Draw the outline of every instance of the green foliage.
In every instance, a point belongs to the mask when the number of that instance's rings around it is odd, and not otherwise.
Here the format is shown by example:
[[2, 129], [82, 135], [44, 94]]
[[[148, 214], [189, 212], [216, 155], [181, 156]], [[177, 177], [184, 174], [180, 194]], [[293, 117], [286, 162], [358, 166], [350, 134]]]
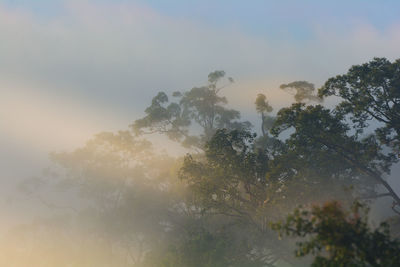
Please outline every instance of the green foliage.
[[[294, 163], [308, 172], [312, 170], [315, 176], [330, 176], [339, 182], [339, 180], [356, 182], [356, 185], [361, 186], [360, 191], [369, 194], [374, 191], [373, 184], [380, 184], [384, 186], [395, 201], [400, 203], [396, 194], [390, 186], [384, 179], [384, 175], [389, 173], [392, 165], [397, 161], [393, 153], [387, 153], [377, 140], [376, 136], [372, 135], [361, 137], [356, 133], [352, 132], [342, 113], [333, 112], [319, 105], [315, 106], [306, 106], [303, 104], [298, 103], [293, 105], [289, 108], [285, 108], [279, 111], [275, 125], [272, 131], [276, 136], [287, 130], [292, 132], [285, 142], [287, 146], [287, 152], [281, 156], [283, 162], [287, 162], [287, 165], [281, 164], [282, 169], [278, 169], [277, 175], [283, 172], [290, 173], [292, 166], [287, 159], [294, 159]], [[310, 176], [310, 173], [298, 172], [299, 168], [295, 168], [297, 171], [293, 174], [305, 177]]]
[[294, 98], [297, 103], [308, 101], [322, 102], [322, 98], [316, 95], [315, 94], [315, 85], [306, 81], [295, 81], [288, 84], [284, 84], [280, 85], [280, 88], [294, 95]]
[[254, 262], [258, 259], [265, 264], [271, 264], [278, 259], [278, 255], [282, 258], [286, 251], [280, 247], [272, 246], [274, 239], [269, 235], [270, 231], [267, 227], [268, 218], [279, 216], [279, 209], [275, 209], [275, 214], [267, 213], [267, 208], [272, 208], [271, 204], [279, 193], [273, 194], [277, 189], [277, 185], [267, 182], [266, 177], [269, 167], [269, 160], [268, 151], [264, 148], [256, 148], [254, 144], [256, 135], [244, 131], [220, 129], [205, 146], [205, 158], [196, 159], [189, 155], [185, 157], [179, 176], [188, 186], [188, 191], [193, 195], [194, 203], [203, 216], [214, 216], [219, 217], [227, 223], [240, 226], [241, 231], [252, 241], [252, 245], [246, 254], [251, 255], [253, 249], [261, 248], [253, 257]]
[[[174, 141], [178, 141], [187, 147], [203, 147], [206, 141], [210, 139], [217, 129], [223, 128], [232, 129], [248, 129], [252, 126], [248, 121], [243, 122], [239, 121], [240, 117], [240, 113], [235, 110], [226, 108], [227, 99], [218, 93], [227, 85], [218, 88], [218, 84], [225, 76], [225, 71], [216, 71], [209, 74], [207, 86], [195, 87], [188, 91], [184, 92], [174, 92], [173, 97], [177, 98], [177, 102], [169, 102], [168, 96], [162, 92], [153, 98], [152, 103], [145, 111], [146, 115], [144, 118], [136, 120], [131, 126], [137, 134], [150, 133], [160, 133], [165, 134]], [[202, 134], [194, 134], [190, 127], [193, 123], [197, 124], [202, 130]], [[229, 77], [227, 83], [232, 83], [233, 79]]]
[[356, 202], [353, 208], [352, 212], [345, 211], [336, 201], [328, 202], [322, 206], [315, 205], [310, 209], [298, 208], [286, 218], [286, 221], [272, 224], [272, 228], [278, 231], [280, 235], [284, 234], [292, 237], [307, 238], [307, 241], [302, 241], [297, 243], [298, 248], [296, 252], [296, 257], [303, 257], [310, 254], [315, 256], [312, 266], [400, 266], [400, 241], [391, 239], [388, 225], [384, 222], [376, 229], [371, 229], [368, 225], [365, 207]]
[[167, 267], [222, 267], [229, 266], [236, 267], [247, 266], [251, 267], [264, 266], [266, 265], [250, 257], [249, 248], [245, 240], [237, 240], [233, 234], [222, 231], [214, 233], [212, 233], [203, 228], [190, 230], [184, 241], [175, 245], [171, 245], [164, 251], [160, 254], [150, 253], [143, 265], [147, 267], [156, 267], [160, 266]]
[[[240, 121], [240, 112], [227, 108], [227, 99], [220, 94], [222, 89], [233, 82], [233, 78], [226, 78], [224, 70], [209, 73], [207, 85], [173, 93], [171, 98], [162, 91], [154, 97], [143, 118], [136, 120], [131, 126], [136, 136], [129, 131], [98, 134], [82, 147], [71, 152], [52, 154], [52, 159], [63, 172], [58, 177], [49, 172], [53, 182], [60, 181], [56, 186], [61, 191], [73, 190], [80, 206], [68, 209], [77, 213], [70, 218], [101, 248], [101, 260], [105, 266], [220, 266], [276, 266], [278, 259], [290, 262], [297, 267], [300, 261], [293, 262], [293, 256], [288, 256], [290, 244], [278, 242], [276, 235], [268, 226], [270, 222], [286, 217], [286, 213], [298, 205], [337, 199], [346, 204], [353, 202], [355, 194], [368, 197], [391, 196], [394, 201], [393, 207], [400, 204], [400, 199], [385, 179], [395, 162], [399, 141], [399, 61], [392, 63], [384, 59], [376, 59], [369, 63], [351, 68], [347, 74], [328, 80], [316, 96], [313, 84], [301, 80], [280, 87], [293, 94], [297, 103], [280, 110], [275, 118], [270, 115], [273, 110], [265, 95], [259, 93], [255, 102], [256, 111], [261, 117], [262, 136], [258, 137], [250, 132], [251, 123]], [[358, 205], [352, 212], [344, 211], [336, 201], [322, 206], [315, 206], [310, 209], [298, 209], [283, 222], [274, 224], [274, 229], [290, 236], [310, 239], [299, 244], [297, 256], [314, 255], [314, 266], [398, 266], [399, 242], [390, 239], [387, 225], [383, 224], [375, 230], [368, 227], [367, 217]], [[199, 148], [201, 152], [181, 158], [155, 153], [150, 143], [138, 136], [147, 133], [161, 133], [184, 146]], [[338, 95], [343, 101], [333, 110], [317, 105], [306, 105], [305, 102], [322, 102], [322, 97]], [[32, 196], [46, 185], [45, 178], [25, 183], [20, 187]], [[369, 131], [368, 122], [372, 119], [378, 121], [375, 132]], [[388, 192], [376, 194], [377, 185], [382, 185]]]
[[265, 174], [268, 168], [268, 157], [265, 151], [261, 150], [254, 151], [251, 146], [255, 136], [249, 133], [235, 130], [230, 132], [226, 130], [217, 130], [215, 135], [207, 144], [205, 148], [206, 161], [204, 162], [194, 160], [192, 156], [187, 156], [181, 169], [180, 174], [181, 179], [188, 183], [189, 187], [195, 195], [203, 209], [215, 211], [219, 213], [238, 217], [244, 220], [248, 220], [257, 207], [258, 203], [262, 203], [266, 198], [265, 193]]
[[[189, 117], [187, 113], [183, 113], [180, 105], [174, 102], [167, 105], [169, 101], [168, 96], [163, 92], [159, 92], [152, 100], [152, 104], [145, 111], [146, 115], [144, 118], [136, 120], [131, 126], [136, 134], [141, 134], [145, 133], [144, 129], [149, 133], [160, 132], [166, 134], [173, 140], [181, 141], [182, 140], [189, 135], [188, 131], [188, 127], [191, 122]], [[174, 96], [178, 96], [178, 94], [174, 93]]]
[[378, 126], [376, 130], [377, 135], [383, 143], [391, 147], [398, 153], [400, 153], [400, 60], [397, 60], [392, 63], [384, 58], [373, 58], [375, 59], [365, 64], [352, 66], [346, 74], [337, 76], [329, 79], [319, 91], [319, 96], [324, 97], [333, 95], [339, 97], [342, 101], [336, 108], [338, 112], [349, 115], [351, 120], [361, 132], [369, 125], [371, 120], [377, 121]]
[[[298, 166], [287, 160], [296, 161], [296, 158], [290, 159], [286, 155], [295, 155], [288, 153], [287, 149], [279, 147], [278, 151], [269, 151], [276, 147], [263, 148], [257, 147], [256, 136], [247, 132], [237, 131], [229, 131], [222, 129], [217, 131], [213, 138], [205, 145], [205, 159], [195, 159], [191, 156], [186, 157], [180, 172], [181, 179], [188, 184], [188, 189], [194, 197], [195, 203], [200, 209], [203, 215], [225, 216], [232, 219], [243, 227], [252, 238], [255, 243], [259, 242], [262, 247], [275, 255], [274, 259], [280, 258], [289, 259], [284, 248], [276, 245], [277, 240], [272, 236], [267, 226], [270, 221], [281, 217], [300, 203], [307, 203], [312, 200], [331, 199], [335, 198], [346, 199], [348, 193], [343, 190], [341, 181], [335, 177], [332, 172], [338, 173], [338, 165], [331, 169], [331, 173], [324, 173], [323, 166], [319, 175], [310, 176], [311, 171], [305, 172], [311, 167], [303, 162], [297, 161]], [[284, 167], [297, 174], [291, 176], [285, 173]]]

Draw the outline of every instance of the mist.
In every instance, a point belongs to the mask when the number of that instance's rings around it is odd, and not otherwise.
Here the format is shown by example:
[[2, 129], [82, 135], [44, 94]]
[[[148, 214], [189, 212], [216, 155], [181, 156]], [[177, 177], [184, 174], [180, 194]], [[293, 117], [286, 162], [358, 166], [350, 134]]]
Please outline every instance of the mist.
[[[287, 220], [296, 209], [312, 212], [319, 205], [322, 211], [341, 209], [344, 222], [365, 221], [365, 231], [386, 233], [379, 224], [386, 222], [391, 232], [384, 237], [397, 244], [399, 236], [400, 185], [399, 144], [399, 59], [400, 35], [399, 4], [393, 0], [378, 4], [373, 1], [329, 4], [312, 1], [301, 4], [294, 1], [256, 1], [251, 5], [235, 1], [182, 3], [173, 0], [168, 6], [160, 1], [34, 1], [0, 1], [0, 266], [310, 266], [316, 255], [329, 255], [329, 251], [299, 254], [297, 241], [311, 240], [312, 234], [285, 236], [283, 229], [293, 229]], [[366, 209], [355, 216], [351, 207], [358, 205]], [[350, 77], [357, 77], [369, 85], [357, 84]], [[346, 86], [333, 78], [343, 74]], [[379, 266], [385, 266], [381, 256], [377, 255]], [[383, 251], [396, 251], [396, 245]], [[329, 246], [334, 247], [335, 241], [328, 240]]]

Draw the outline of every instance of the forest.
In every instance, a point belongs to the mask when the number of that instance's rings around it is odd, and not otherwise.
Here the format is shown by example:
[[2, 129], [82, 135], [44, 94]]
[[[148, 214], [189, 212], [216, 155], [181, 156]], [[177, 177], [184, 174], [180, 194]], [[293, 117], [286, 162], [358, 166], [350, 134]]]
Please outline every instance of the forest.
[[[134, 118], [128, 128], [115, 132], [102, 132], [94, 136], [83, 146], [72, 151], [53, 152], [50, 156], [53, 163], [37, 177], [26, 179], [19, 185], [19, 191], [52, 211], [41, 219], [18, 226], [0, 240], [0, 266], [82, 267], [87, 266], [150, 267], [301, 266], [400, 266], [400, 193], [387, 178], [398, 180], [400, 174], [396, 170], [400, 157], [400, 59], [391, 62], [385, 58], [375, 58], [353, 66], [340, 75], [330, 78], [319, 88], [309, 81], [283, 81], [280, 87], [292, 101], [292, 105], [277, 110], [266, 94], [254, 95], [254, 112], [258, 117], [257, 123], [251, 123], [241, 116], [240, 112], [230, 106], [225, 93], [235, 81], [222, 70], [210, 72], [202, 84], [170, 94], [161, 91], [152, 98], [142, 117]], [[180, 148], [180, 155], [158, 147], [153, 141], [157, 138]], [[383, 217], [371, 214], [372, 207], [380, 200], [380, 208], [388, 211]]]

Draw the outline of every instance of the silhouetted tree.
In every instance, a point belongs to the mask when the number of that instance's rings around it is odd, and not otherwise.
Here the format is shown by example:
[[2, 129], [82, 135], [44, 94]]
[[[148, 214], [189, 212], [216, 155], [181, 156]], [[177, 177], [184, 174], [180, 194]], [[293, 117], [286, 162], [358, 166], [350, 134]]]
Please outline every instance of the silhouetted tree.
[[263, 136], [267, 135], [269, 130], [272, 126], [274, 121], [274, 118], [268, 115], [269, 112], [270, 114], [273, 110], [272, 106], [270, 106], [265, 95], [263, 94], [258, 94], [255, 102], [256, 110], [261, 116], [261, 129]]
[[[285, 108], [279, 111], [275, 125], [272, 131], [275, 135], [278, 135], [286, 130], [290, 129], [294, 131], [285, 142], [287, 145], [289, 154], [286, 155], [292, 154], [294, 159], [306, 170], [315, 170], [320, 175], [323, 173], [330, 172], [338, 179], [345, 177], [352, 179], [354, 181], [364, 181], [363, 185], [370, 185], [370, 190], [366, 188], [361, 188], [361, 190], [371, 191], [371, 185], [378, 184], [383, 186], [387, 191], [384, 195], [391, 196], [396, 203], [400, 204], [400, 199], [393, 189], [385, 179], [385, 175], [389, 174], [392, 164], [396, 162], [396, 156], [392, 153], [387, 153], [379, 143], [375, 135], [370, 135], [363, 137], [351, 131], [351, 127], [345, 119], [345, 114], [334, 112], [319, 105], [315, 106], [307, 106], [298, 103], [293, 105], [289, 108]], [[290, 168], [290, 162], [288, 161], [288, 165], [284, 168]]]
[[[148, 133], [160, 133], [165, 134], [173, 140], [181, 142], [184, 146], [191, 147], [193, 146], [202, 148], [206, 141], [210, 139], [217, 129], [223, 128], [230, 129], [249, 129], [251, 126], [250, 122], [243, 122], [239, 121], [240, 117], [239, 111], [226, 108], [227, 100], [225, 97], [219, 95], [220, 91], [228, 85], [218, 87], [218, 83], [225, 77], [225, 71], [214, 71], [208, 75], [208, 85], [200, 87], [195, 87], [188, 91], [184, 92], [174, 92], [173, 95], [177, 100], [176, 102], [169, 102], [169, 98], [164, 92], [160, 92], [157, 96], [153, 98], [152, 103], [145, 111], [146, 115], [144, 118], [136, 120], [131, 126], [135, 133], [139, 134]], [[190, 127], [193, 123], [197, 124], [202, 130], [201, 134], [196, 134], [190, 131]], [[233, 79], [229, 77], [227, 83], [233, 83]]]
[[319, 91], [319, 96], [324, 97], [333, 95], [339, 97], [342, 101], [337, 105], [336, 111], [350, 116], [350, 118], [360, 132], [364, 131], [370, 125], [374, 127], [377, 135], [382, 143], [392, 148], [400, 156], [400, 58], [392, 63], [384, 58], [373, 58], [375, 59], [365, 64], [352, 66], [346, 74], [337, 76], [329, 79]]
[[315, 85], [306, 81], [295, 81], [288, 84], [284, 84], [280, 85], [280, 88], [290, 93], [294, 96], [295, 101], [299, 103], [302, 102], [309, 101], [322, 102], [322, 98], [315, 94]]

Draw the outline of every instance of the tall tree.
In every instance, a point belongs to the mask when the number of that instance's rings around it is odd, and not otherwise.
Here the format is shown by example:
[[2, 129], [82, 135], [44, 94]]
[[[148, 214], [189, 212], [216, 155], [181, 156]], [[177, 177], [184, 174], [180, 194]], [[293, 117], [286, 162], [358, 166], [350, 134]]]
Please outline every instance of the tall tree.
[[307, 106], [297, 103], [288, 108], [284, 108], [278, 112], [276, 123], [272, 131], [277, 136], [286, 130], [293, 131], [285, 142], [287, 144], [289, 152], [293, 154], [295, 158], [305, 170], [315, 170], [319, 173], [324, 173], [330, 170], [333, 176], [339, 179], [347, 178], [354, 181], [365, 182], [363, 184], [373, 190], [375, 184], [379, 184], [388, 191], [383, 194], [374, 196], [391, 196], [397, 207], [400, 203], [400, 198], [390, 185], [385, 179], [391, 168], [392, 164], [396, 162], [396, 156], [392, 153], [388, 153], [379, 143], [375, 135], [368, 135], [363, 137], [351, 130], [351, 125], [349, 125], [345, 118], [345, 114], [334, 112], [319, 105], [315, 106]]
[[[351, 175], [337, 167], [338, 162], [327, 162], [318, 170], [312, 171], [312, 166], [305, 167], [304, 162], [289, 162], [295, 160], [297, 156], [302, 157], [298, 152], [293, 152], [285, 146], [267, 147], [261, 147], [257, 145], [256, 136], [247, 132], [239, 131], [228, 131], [221, 128], [206, 145], [204, 159], [196, 159], [190, 155], [186, 157], [180, 172], [181, 179], [188, 184], [188, 189], [193, 195], [197, 206], [203, 214], [211, 214], [217, 216], [224, 216], [232, 219], [242, 226], [242, 230], [246, 232], [256, 240], [262, 243], [263, 249], [273, 254], [272, 260], [282, 259], [291, 260], [287, 253], [286, 247], [277, 244], [268, 226], [269, 222], [282, 217], [287, 211], [291, 210], [300, 203], [338, 198], [342, 199], [349, 198], [341, 186], [342, 178], [334, 175]], [[277, 147], [279, 151], [268, 151]], [[321, 157], [321, 153], [315, 158]]]
[[[210, 139], [217, 129], [223, 128], [230, 129], [249, 129], [252, 125], [247, 121], [240, 121], [240, 114], [237, 110], [225, 108], [227, 101], [226, 97], [220, 96], [221, 90], [233, 82], [232, 78], [228, 77], [225, 85], [219, 86], [219, 83], [225, 78], [225, 71], [213, 71], [208, 76], [208, 85], [200, 87], [195, 87], [188, 91], [184, 92], [174, 92], [173, 95], [177, 100], [176, 102], [169, 102], [169, 98], [164, 92], [160, 92], [157, 96], [153, 98], [152, 103], [145, 111], [146, 115], [144, 118], [136, 120], [131, 126], [135, 132], [139, 134], [156, 132], [165, 134], [173, 140], [181, 142], [184, 146], [191, 147], [203, 147], [206, 141]], [[196, 130], [190, 127], [195, 123], [203, 131], [199, 134], [195, 134]]]
[[334, 96], [340, 97], [341, 101], [336, 110], [341, 113], [349, 115], [352, 121], [360, 132], [364, 130], [369, 126], [376, 128], [376, 132], [382, 143], [390, 147], [396, 151], [400, 158], [400, 58], [392, 63], [388, 60], [384, 58], [375, 58], [366, 64], [352, 66], [346, 74], [337, 76], [329, 79], [319, 91], [319, 96], [323, 97]]
[[296, 81], [289, 83], [280, 85], [280, 88], [293, 95], [296, 102], [300, 103], [301, 102], [311, 101], [318, 102], [322, 102], [322, 98], [316, 95], [315, 88], [314, 84], [306, 81]]
[[258, 94], [255, 102], [256, 110], [261, 116], [261, 129], [263, 136], [267, 135], [269, 130], [272, 126], [274, 121], [273, 117], [267, 115], [273, 111], [273, 109], [268, 102], [266, 96], [263, 94]]

